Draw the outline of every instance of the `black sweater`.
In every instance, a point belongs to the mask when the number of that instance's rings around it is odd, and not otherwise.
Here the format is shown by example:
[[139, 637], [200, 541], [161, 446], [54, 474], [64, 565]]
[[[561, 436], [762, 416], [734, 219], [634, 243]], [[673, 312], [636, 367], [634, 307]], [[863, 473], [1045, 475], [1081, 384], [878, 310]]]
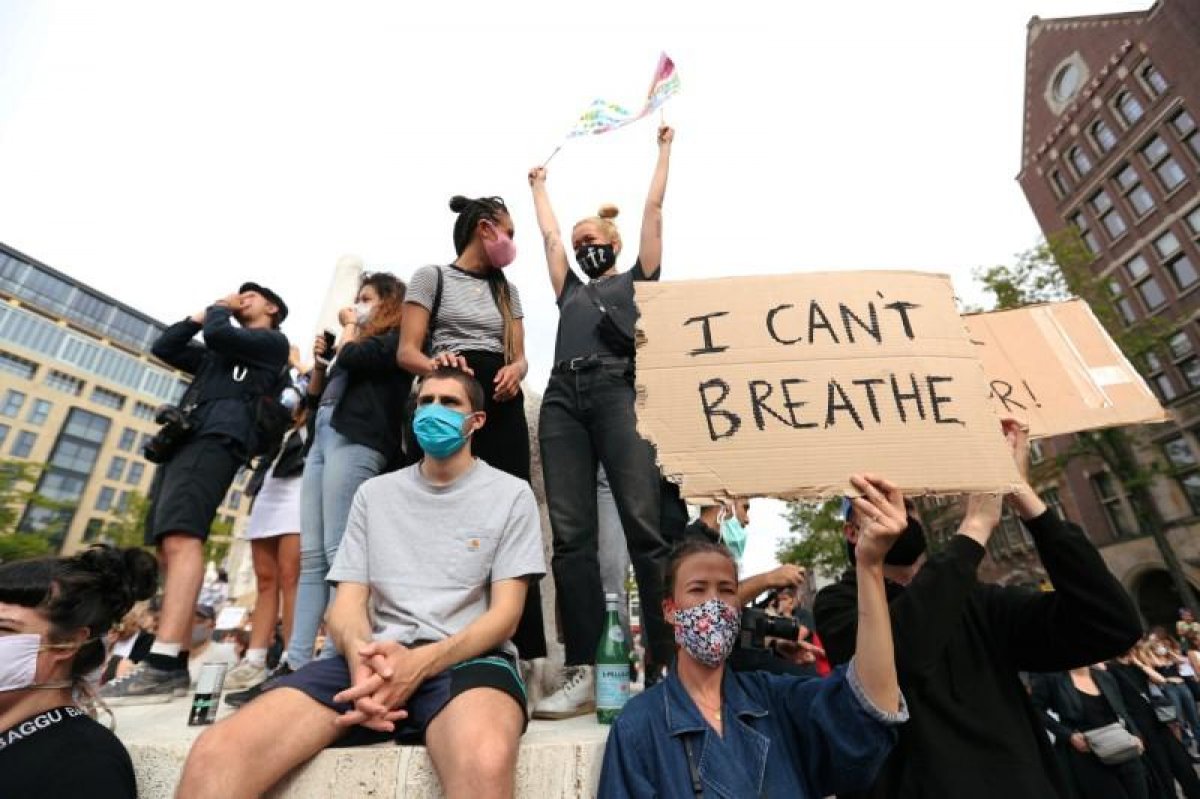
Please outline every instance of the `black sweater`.
[[[1132, 602], [1081, 530], [1048, 512], [1027, 523], [1055, 592], [1041, 592], [978, 583], [976, 572], [985, 550], [972, 539], [956, 534], [942, 551], [931, 556], [906, 589], [891, 583], [887, 586], [900, 684], [910, 709], [911, 720], [899, 728], [899, 740], [868, 797], [970, 797], [974, 799], [1038, 799], [1067, 796], [1041, 720], [1018, 676], [1018, 671], [1061, 671], [1098, 662], [1128, 650], [1140, 635], [1140, 621]], [[818, 593], [814, 608], [818, 633], [833, 664], [846, 663], [854, 653], [857, 627], [857, 585], [853, 572]]]
[[397, 366], [396, 355], [399, 344], [399, 330], [393, 330], [343, 345], [338, 351], [336, 367], [346, 372], [348, 380], [345, 390], [334, 410], [331, 422], [334, 429], [354, 443], [369, 447], [385, 455], [390, 463], [396, 462], [400, 453], [406, 419], [406, 405], [414, 376]]

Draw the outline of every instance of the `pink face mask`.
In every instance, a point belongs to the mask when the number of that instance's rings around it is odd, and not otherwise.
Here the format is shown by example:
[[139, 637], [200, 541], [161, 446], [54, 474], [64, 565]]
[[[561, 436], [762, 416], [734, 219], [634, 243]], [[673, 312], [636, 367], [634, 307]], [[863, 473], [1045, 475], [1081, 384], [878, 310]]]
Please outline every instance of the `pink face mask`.
[[483, 238], [483, 246], [490, 264], [493, 268], [505, 268], [515, 260], [516, 252], [515, 244], [507, 233], [491, 222], [485, 220], [484, 224], [496, 234], [494, 239]]

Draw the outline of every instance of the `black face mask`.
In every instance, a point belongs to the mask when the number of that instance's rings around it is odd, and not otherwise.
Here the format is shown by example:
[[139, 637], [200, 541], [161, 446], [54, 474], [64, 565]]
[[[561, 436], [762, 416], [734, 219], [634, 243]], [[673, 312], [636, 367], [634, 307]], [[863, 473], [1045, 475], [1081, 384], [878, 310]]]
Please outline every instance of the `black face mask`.
[[591, 279], [596, 279], [616, 265], [616, 255], [612, 244], [585, 244], [576, 249], [575, 254], [577, 263], [586, 275]]

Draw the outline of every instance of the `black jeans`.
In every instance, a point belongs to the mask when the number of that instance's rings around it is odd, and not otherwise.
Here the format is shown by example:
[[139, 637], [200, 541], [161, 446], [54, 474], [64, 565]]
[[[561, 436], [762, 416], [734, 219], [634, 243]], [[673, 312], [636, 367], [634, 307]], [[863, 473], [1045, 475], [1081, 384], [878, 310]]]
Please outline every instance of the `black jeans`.
[[635, 394], [630, 367], [620, 364], [606, 364], [584, 371], [553, 374], [543, 399], [539, 425], [539, 439], [554, 547], [552, 562], [566, 653], [566, 665], [593, 664], [606, 617], [598, 556], [596, 461], [604, 465], [627, 542], [639, 589], [644, 639], [652, 664], [669, 665], [674, 655], [674, 634], [664, 620], [662, 609], [664, 571], [670, 552], [660, 529], [662, 502], [661, 479], [650, 444], [636, 433]]

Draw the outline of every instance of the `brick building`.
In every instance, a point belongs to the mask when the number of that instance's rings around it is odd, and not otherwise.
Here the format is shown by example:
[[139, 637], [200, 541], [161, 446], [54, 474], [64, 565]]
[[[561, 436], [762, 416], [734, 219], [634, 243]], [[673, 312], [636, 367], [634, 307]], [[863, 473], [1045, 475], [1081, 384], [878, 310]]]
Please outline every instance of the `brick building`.
[[[1200, 318], [1200, 3], [1196, 0], [1159, 0], [1147, 10], [1063, 19], [1032, 19], [1028, 26], [1021, 165], [1018, 180], [1043, 232], [1049, 237], [1074, 226], [1093, 257], [1092, 272], [1109, 283], [1117, 317], [1128, 326], [1153, 316], [1168, 330], [1158, 351], [1136, 364], [1173, 416], [1173, 423], [1139, 429], [1139, 460], [1162, 466], [1151, 491], [1193, 585], [1200, 585]], [[1153, 540], [1145, 535], [1122, 487], [1101, 461], [1077, 460], [1043, 487], [1046, 499], [1082, 525], [1097, 542], [1111, 568], [1133, 594], [1149, 621], [1166, 621], [1179, 603]], [[1000, 541], [993, 552], [996, 564], [1033, 580], [1038, 576], [1036, 563], [1019, 531]], [[1039, 454], [1047, 458], [1064, 451], [1071, 441], [1044, 441]]]

